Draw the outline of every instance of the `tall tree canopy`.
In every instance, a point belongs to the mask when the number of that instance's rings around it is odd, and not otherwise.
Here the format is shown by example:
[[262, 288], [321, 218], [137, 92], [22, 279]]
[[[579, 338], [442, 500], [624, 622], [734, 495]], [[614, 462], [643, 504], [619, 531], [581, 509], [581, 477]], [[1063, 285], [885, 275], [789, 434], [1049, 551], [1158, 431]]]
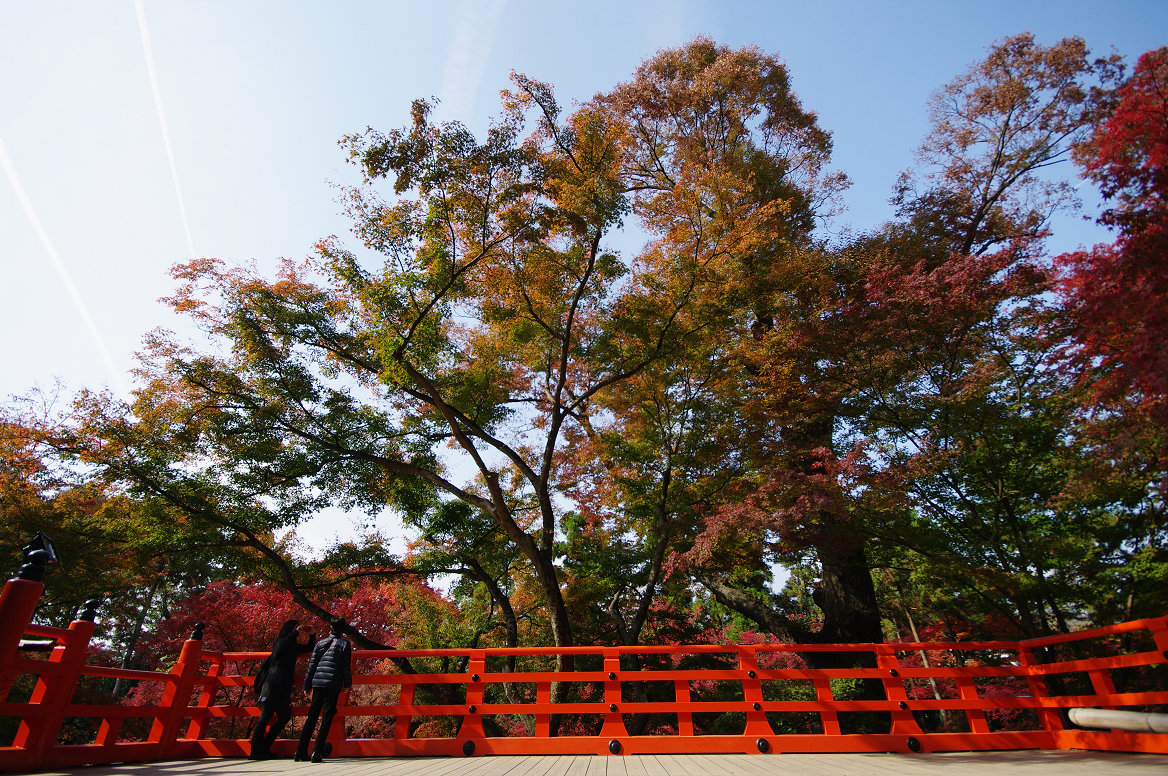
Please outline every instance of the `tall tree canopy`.
[[[744, 297], [765, 305], [765, 290], [751, 290], [783, 244], [811, 231], [814, 203], [839, 186], [821, 171], [831, 144], [792, 95], [781, 63], [752, 49], [732, 51], [701, 39], [683, 49], [663, 53], [640, 69], [633, 81], [563, 116], [549, 86], [520, 76], [482, 143], [459, 123], [433, 124], [427, 102], [414, 103], [412, 126], [386, 133], [371, 131], [342, 141], [364, 181], [344, 194], [361, 249], [330, 239], [320, 242], [315, 260], [285, 264], [274, 280], [211, 260], [194, 261], [175, 270], [183, 284], [171, 302], [224, 347], [220, 353], [191, 351], [164, 333], [152, 336], [140, 374], [142, 385], [132, 406], [91, 403], [86, 433], [104, 441], [92, 456], [112, 476], [207, 523], [223, 540], [250, 547], [287, 577], [288, 569], [262, 540], [329, 503], [375, 510], [392, 505], [423, 531], [448, 522], [458, 503], [481, 515], [524, 563], [542, 595], [551, 639], [560, 646], [573, 643], [571, 618], [563, 599], [561, 469], [567, 440], [617, 422], [610, 412], [627, 384], [655, 375], [689, 343], [751, 324], [740, 312]], [[635, 217], [653, 235], [643, 252], [624, 258], [605, 247], [625, 219]], [[466, 568], [487, 567], [491, 557], [465, 557]], [[394, 559], [371, 555], [364, 564], [381, 567]]]
[[[881, 641], [888, 630], [891, 590], [897, 619], [976, 617], [1030, 636], [1155, 605], [1164, 538], [1163, 509], [1149, 485], [1162, 466], [1154, 424], [1125, 424], [1127, 406], [1162, 407], [1154, 305], [1137, 305], [1115, 290], [1134, 277], [1145, 291], [1162, 285], [1164, 52], [1148, 53], [1122, 88], [1118, 58], [1093, 59], [1077, 37], [1042, 46], [1026, 33], [1001, 41], [935, 95], [918, 163], [893, 188], [894, 218], [870, 233], [827, 241], [816, 228], [834, 213], [848, 178], [830, 167], [831, 136], [797, 97], [781, 60], [751, 47], [735, 50], [702, 38], [651, 57], [627, 81], [565, 112], [550, 85], [518, 74], [483, 138], [456, 122], [435, 123], [430, 102], [414, 102], [409, 126], [348, 136], [340, 143], [361, 179], [341, 194], [357, 242], [325, 237], [307, 261], [283, 261], [273, 275], [205, 258], [174, 268], [179, 287], [169, 302], [207, 335], [197, 348], [164, 331], [149, 335], [131, 403], [85, 393], [70, 428], [40, 429], [39, 436], [101, 475], [101, 503], [134, 505], [158, 554], [192, 549], [226, 559], [223, 574], [274, 583], [306, 610], [325, 618], [349, 590], [446, 574], [463, 616], [452, 639], [509, 643], [641, 642], [751, 629], [798, 641]], [[1064, 258], [1063, 296], [1045, 245], [1051, 213], [1074, 199], [1059, 165], [1075, 150], [1114, 205], [1104, 220], [1120, 230], [1116, 244]], [[402, 558], [376, 533], [305, 558], [288, 533], [325, 507], [400, 514], [420, 537]], [[1118, 457], [1099, 440], [1115, 427], [1140, 440]], [[364, 624], [351, 633], [362, 646], [384, 646], [389, 637]], [[13, 489], [14, 497], [44, 505], [51, 494]], [[795, 570], [785, 590], [774, 590], [776, 566]]]

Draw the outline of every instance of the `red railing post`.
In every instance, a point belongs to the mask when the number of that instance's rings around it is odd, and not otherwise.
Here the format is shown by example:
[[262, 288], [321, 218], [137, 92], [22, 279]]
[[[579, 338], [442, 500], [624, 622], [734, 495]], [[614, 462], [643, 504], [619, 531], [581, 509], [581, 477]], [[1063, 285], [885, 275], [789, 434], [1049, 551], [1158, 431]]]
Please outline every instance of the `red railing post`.
[[39, 677], [28, 703], [43, 706], [43, 714], [21, 722], [13, 742], [13, 746], [28, 750], [32, 761], [43, 764], [56, 743], [66, 712], [66, 708], [70, 703], [87, 660], [89, 643], [95, 628], [93, 620], [78, 620], [70, 624], [62, 646], [55, 647], [47, 662], [54, 667]]
[[620, 707], [622, 700], [620, 674], [621, 670], [619, 649], [613, 648], [606, 648], [603, 653], [603, 669], [606, 675], [604, 686], [604, 701], [606, 705], [600, 736], [604, 738], [613, 739], [627, 737], [628, 734]]
[[18, 578], [8, 580], [0, 594], [0, 701], [5, 699], [17, 672], [13, 666], [16, 660], [20, 641], [30, 623], [38, 603], [44, 591], [44, 585], [40, 581]]
[[[219, 677], [222, 671], [224, 661], [221, 655], [215, 655], [210, 661], [201, 693], [196, 707], [205, 711], [211, 706], [220, 686]], [[187, 732], [187, 738], [193, 740], [205, 738], [209, 725], [209, 719], [205, 712], [197, 716], [193, 716]]]
[[695, 734], [692, 711], [688, 710], [691, 700], [689, 679], [675, 679], [674, 683], [675, 691], [675, 702], [683, 704], [686, 710], [677, 712], [679, 736], [692, 738]]
[[344, 688], [339, 695], [337, 703], [338, 709], [333, 718], [326, 741], [334, 754], [340, 751], [340, 745], [347, 739], [346, 716], [341, 710], [347, 707], [351, 690], [350, 688]]
[[394, 738], [398, 740], [406, 740], [410, 738], [410, 725], [412, 718], [412, 713], [402, 713], [400, 709], [404, 707], [412, 707], [414, 703], [415, 686], [412, 682], [400, 684], [398, 703], [399, 711], [396, 716], [394, 730]]
[[[983, 710], [979, 708], [965, 708], [964, 712], [971, 732], [977, 734], [990, 732]], [[962, 700], [975, 702], [980, 700], [977, 690], [972, 678], [965, 676], [957, 676], [956, 683]]]
[[739, 669], [743, 672], [742, 683], [745, 701], [749, 706], [746, 715], [746, 722], [744, 734], [748, 736], [772, 736], [774, 732], [766, 717], [766, 713], [760, 707], [764, 700], [761, 685], [761, 680], [758, 675], [757, 654], [755, 648], [745, 647], [739, 647]]
[[911, 711], [903, 680], [899, 678], [900, 663], [892, 644], [877, 644], [875, 650], [878, 668], [885, 674], [882, 679], [887, 700], [896, 702], [899, 707], [891, 711], [892, 726], [890, 732], [894, 735], [918, 736], [924, 734]]
[[482, 740], [485, 736], [483, 725], [481, 708], [485, 698], [485, 685], [483, 681], [483, 676], [486, 672], [485, 652], [481, 650], [473, 650], [470, 654], [467, 670], [469, 677], [466, 692], [467, 715], [463, 717], [462, 723], [459, 729], [458, 736], [459, 741], [474, 740]]
[[197, 677], [202, 654], [202, 623], [196, 625], [193, 636], [184, 643], [177, 662], [170, 672], [174, 680], [167, 682], [160, 704], [161, 715], [155, 718], [147, 742], [156, 745], [156, 759], [165, 759], [173, 748], [177, 738], [177, 732], [182, 720], [188, 713], [189, 703]]
[[[829, 735], [841, 735], [842, 733], [839, 722], [838, 714], [833, 705], [828, 705], [819, 711], [824, 734]], [[813, 680], [817, 701], [824, 704], [835, 704], [829, 677], [817, 676]]]
[[[544, 712], [535, 714], [535, 731], [534, 736], [537, 738], [546, 738], [550, 737], [550, 722], [551, 716], [550, 712]], [[551, 702], [551, 682], [538, 682], [536, 688], [536, 706], [550, 706]]]
[[1158, 650], [1162, 652], [1165, 658], [1168, 659], [1168, 616], [1153, 619], [1148, 626], [1152, 634]]
[[[1042, 676], [1034, 673], [1032, 669], [1040, 664], [1034, 658], [1031, 648], [1023, 643], [1018, 645], [1019, 664], [1027, 669], [1026, 678], [1032, 697], [1041, 701], [1050, 697], [1045, 680]], [[1045, 730], [1053, 734], [1064, 729], [1062, 722], [1056, 710], [1045, 706], [1037, 709], [1038, 715]]]

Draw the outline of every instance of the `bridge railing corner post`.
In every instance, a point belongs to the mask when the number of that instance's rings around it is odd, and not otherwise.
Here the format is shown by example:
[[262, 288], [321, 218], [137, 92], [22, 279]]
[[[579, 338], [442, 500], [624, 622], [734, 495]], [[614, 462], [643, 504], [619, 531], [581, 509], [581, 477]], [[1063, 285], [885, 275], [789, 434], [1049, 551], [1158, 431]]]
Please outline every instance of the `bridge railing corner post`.
[[202, 656], [202, 623], [198, 623], [191, 637], [183, 645], [176, 663], [170, 672], [172, 679], [168, 681], [160, 703], [159, 714], [154, 720], [147, 742], [156, 745], [156, 759], [165, 759], [173, 749], [177, 739], [178, 730], [190, 707], [190, 699], [197, 679]]

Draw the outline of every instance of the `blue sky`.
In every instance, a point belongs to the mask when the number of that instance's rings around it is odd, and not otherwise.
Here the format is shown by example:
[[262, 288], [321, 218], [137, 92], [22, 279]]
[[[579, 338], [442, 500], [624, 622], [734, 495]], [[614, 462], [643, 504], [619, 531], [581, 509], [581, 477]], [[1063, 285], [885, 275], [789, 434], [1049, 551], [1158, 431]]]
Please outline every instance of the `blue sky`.
[[[71, 388], [104, 386], [124, 394], [143, 333], [180, 325], [157, 300], [174, 290], [167, 268], [193, 255], [269, 265], [278, 257], [304, 258], [321, 236], [347, 233], [332, 184], [355, 181], [335, 142], [346, 133], [405, 125], [412, 98], [436, 95], [443, 101], [440, 115], [482, 130], [512, 69], [555, 84], [562, 103], [585, 99], [628, 78], [641, 60], [702, 33], [731, 46], [754, 44], [786, 61], [800, 99], [835, 136], [835, 164], [854, 180], [840, 224], [871, 228], [889, 216], [889, 190], [927, 130], [925, 103], [930, 93], [975, 61], [996, 38], [1031, 30], [1043, 44], [1078, 34], [1100, 55], [1114, 48], [1133, 62], [1141, 52], [1168, 43], [1168, 2], [1125, 0], [1106, 2], [718, 2], [702, 0], [567, 3], [550, 0], [432, 0], [428, 2], [265, 2], [242, 0], [0, 0], [0, 398], [63, 380]], [[1105, 237], [1080, 221], [1066, 220], [1059, 236], [1065, 248]]]

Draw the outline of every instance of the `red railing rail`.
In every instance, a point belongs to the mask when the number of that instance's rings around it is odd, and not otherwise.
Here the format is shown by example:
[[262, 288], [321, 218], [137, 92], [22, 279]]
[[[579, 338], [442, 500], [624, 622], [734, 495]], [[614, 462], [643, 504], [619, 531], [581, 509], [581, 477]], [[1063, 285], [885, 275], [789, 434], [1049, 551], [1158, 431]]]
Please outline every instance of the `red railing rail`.
[[[343, 695], [330, 735], [334, 756], [460, 756], [494, 754], [565, 754], [954, 751], [1032, 748], [1109, 750], [1168, 753], [1168, 735], [1082, 730], [1063, 722], [1071, 707], [1152, 708], [1168, 706], [1168, 616], [1025, 641], [811, 645], [766, 644], [603, 647], [355, 651], [354, 688]], [[90, 764], [208, 756], [245, 756], [249, 750], [246, 726], [259, 712], [251, 703], [249, 670], [266, 652], [205, 653], [199, 638], [186, 641], [170, 673], [126, 670], [85, 664], [93, 623], [81, 619], [65, 630], [28, 624], [43, 586], [30, 580], [11, 580], [0, 597], [0, 716], [22, 720], [10, 745], [0, 747], [0, 770], [25, 771]], [[148, 706], [75, 704], [75, 689], [84, 676], [162, 683], [161, 699]], [[870, 667], [808, 668], [804, 659], [815, 653], [853, 653]], [[63, 743], [60, 738], [64, 720], [90, 719], [91, 742]], [[51, 654], [39, 660], [21, 653], [20, 640], [29, 635], [55, 639]], [[400, 673], [389, 658], [409, 658], [420, 671], [444, 660], [465, 670]], [[37, 677], [28, 699], [7, 700], [7, 690], [20, 674]], [[134, 717], [149, 720], [149, 732], [127, 741], [123, 724]], [[550, 659], [563, 654], [575, 655], [577, 671], [556, 672]], [[274, 751], [291, 755], [294, 740], [278, 740]], [[633, 735], [639, 715], [656, 725]], [[553, 684], [568, 690], [553, 701]], [[869, 697], [854, 697], [862, 684]]]

